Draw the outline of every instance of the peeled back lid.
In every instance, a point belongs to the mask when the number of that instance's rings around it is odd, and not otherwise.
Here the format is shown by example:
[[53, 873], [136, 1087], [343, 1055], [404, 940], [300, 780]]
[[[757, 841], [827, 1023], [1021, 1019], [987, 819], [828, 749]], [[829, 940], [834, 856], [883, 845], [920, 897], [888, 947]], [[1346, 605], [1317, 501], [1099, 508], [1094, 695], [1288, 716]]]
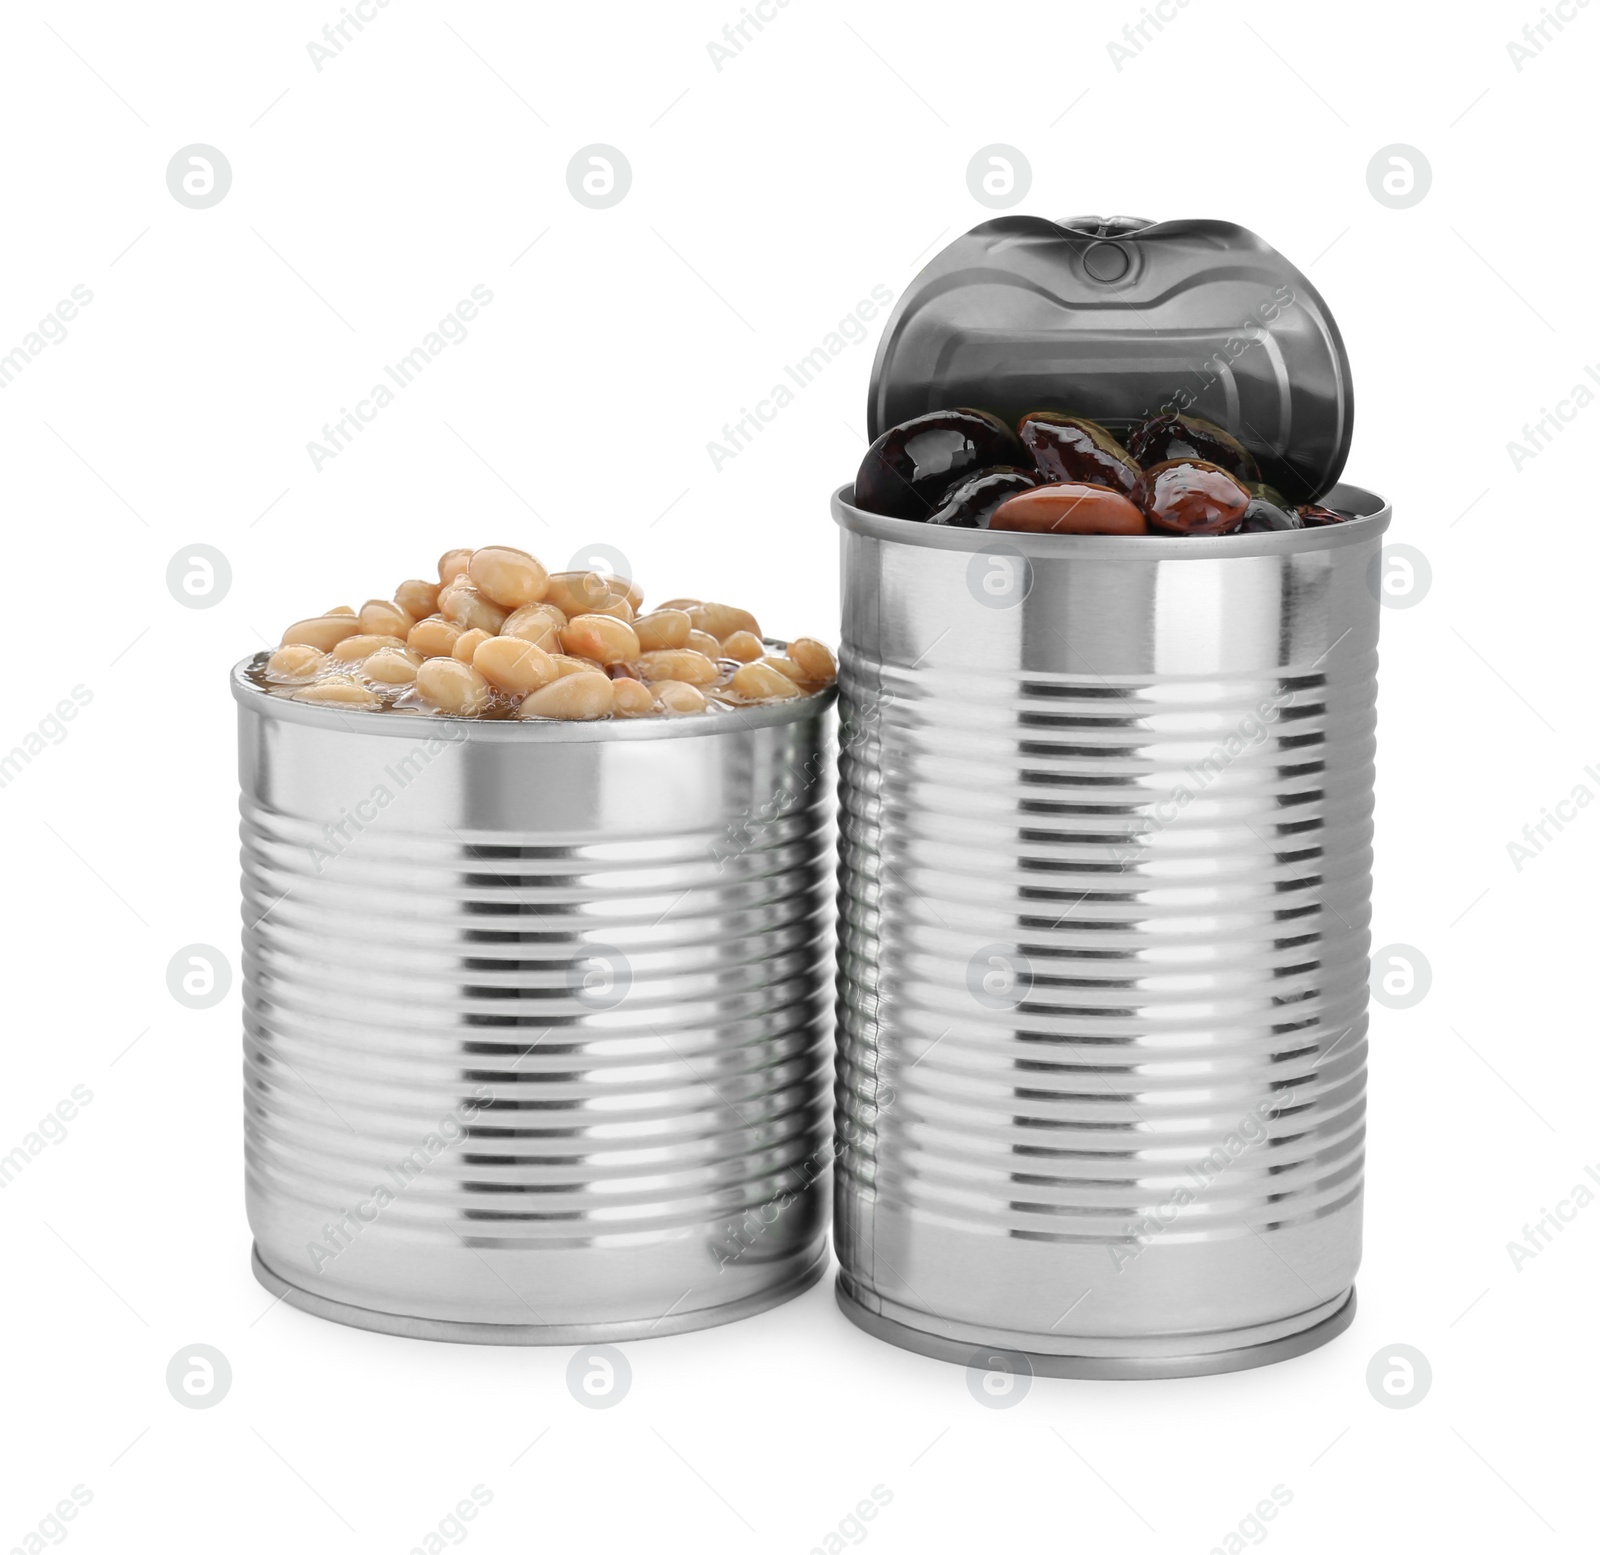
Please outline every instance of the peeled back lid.
[[1316, 501], [1336, 483], [1347, 458], [1354, 416], [1349, 363], [1337, 326], [1316, 290], [1302, 273], [1253, 232], [1211, 219], [1150, 223], [1133, 218], [1072, 217], [1058, 223], [1032, 216], [1007, 216], [981, 224], [943, 249], [917, 276], [897, 303], [878, 348], [869, 395], [869, 437], [929, 410], [963, 407], [990, 411], [1013, 424], [1030, 411], [1049, 409], [1087, 417], [1120, 434], [1153, 415], [1175, 411], [1200, 417], [1226, 428], [1256, 456], [1264, 478], [1293, 503]]

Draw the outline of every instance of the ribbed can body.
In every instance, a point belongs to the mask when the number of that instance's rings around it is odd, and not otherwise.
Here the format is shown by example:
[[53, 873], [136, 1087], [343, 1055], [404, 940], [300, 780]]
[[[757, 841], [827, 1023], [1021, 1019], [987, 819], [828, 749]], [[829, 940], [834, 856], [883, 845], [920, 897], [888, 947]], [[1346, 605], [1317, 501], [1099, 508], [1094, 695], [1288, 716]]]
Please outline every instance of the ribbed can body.
[[836, 1217], [842, 1300], [862, 1326], [935, 1354], [998, 1346], [1098, 1376], [1214, 1370], [1332, 1320], [1348, 1303], [1360, 1253], [1380, 537], [1389, 515], [1378, 498], [1346, 487], [1335, 494], [1368, 518], [1339, 528], [1207, 542], [935, 532], [834, 505], [843, 530]]
[[263, 1282], [324, 1315], [391, 1331], [508, 1342], [563, 1342], [669, 1333], [756, 1311], [809, 1284], [825, 1260], [828, 869], [831, 836], [824, 743], [828, 698], [695, 720], [555, 726], [344, 713], [270, 698], [235, 674], [240, 709], [247, 1205]]

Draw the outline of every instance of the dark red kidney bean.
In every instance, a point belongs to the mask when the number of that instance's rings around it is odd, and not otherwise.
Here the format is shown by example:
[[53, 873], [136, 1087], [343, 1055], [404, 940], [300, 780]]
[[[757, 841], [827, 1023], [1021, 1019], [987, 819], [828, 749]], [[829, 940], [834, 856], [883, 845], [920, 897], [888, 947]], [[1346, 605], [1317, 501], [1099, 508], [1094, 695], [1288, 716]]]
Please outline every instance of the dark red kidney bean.
[[1145, 517], [1129, 498], [1107, 486], [1087, 483], [1055, 483], [1034, 488], [1008, 498], [993, 512], [988, 526], [991, 531], [1001, 530], [1069, 534], [1145, 534]]
[[945, 494], [958, 479], [998, 465], [1014, 466], [1026, 463], [1020, 444], [1007, 425], [989, 413], [965, 409], [933, 411], [888, 429], [872, 443], [857, 473], [854, 490], [855, 505], [865, 511], [915, 520], [927, 520], [942, 504]]
[[1241, 521], [1233, 533], [1252, 533], [1300, 529], [1305, 527], [1299, 514], [1259, 498], [1252, 498]]
[[1003, 466], [958, 480], [945, 494], [940, 507], [927, 521], [931, 525], [977, 528], [987, 527], [993, 511], [1010, 496], [1038, 485], [1038, 479], [1034, 472]]
[[1176, 534], [1203, 535], [1230, 533], [1242, 519], [1252, 499], [1241, 483], [1230, 473], [1206, 461], [1181, 459], [1164, 462], [1143, 471], [1133, 496], [1154, 529]]
[[1141, 469], [1109, 431], [1091, 420], [1048, 411], [1038, 411], [1025, 416], [1018, 424], [1018, 433], [1044, 483], [1084, 483], [1106, 485], [1125, 494], [1130, 493]]
[[1315, 504], [1298, 505], [1294, 510], [1302, 520], [1305, 527], [1324, 527], [1347, 521], [1347, 516], [1321, 505]]
[[1226, 471], [1242, 482], [1260, 482], [1261, 474], [1254, 458], [1235, 437], [1223, 428], [1204, 419], [1168, 413], [1145, 421], [1130, 434], [1126, 444], [1130, 455], [1143, 467], [1180, 460], [1206, 462]]

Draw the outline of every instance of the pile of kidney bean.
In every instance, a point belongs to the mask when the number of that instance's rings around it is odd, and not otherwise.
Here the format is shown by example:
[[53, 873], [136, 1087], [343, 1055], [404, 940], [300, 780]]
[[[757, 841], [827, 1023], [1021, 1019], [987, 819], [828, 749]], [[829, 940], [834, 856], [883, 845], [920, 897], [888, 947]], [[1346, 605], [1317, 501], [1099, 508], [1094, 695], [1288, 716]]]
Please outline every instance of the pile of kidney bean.
[[994, 530], [1086, 534], [1203, 536], [1301, 529], [1345, 522], [1347, 516], [1317, 504], [1291, 505], [1264, 481], [1252, 453], [1225, 429], [1201, 418], [1166, 412], [1137, 424], [1123, 441], [1094, 420], [1051, 410], [1031, 411], [1013, 428], [981, 409], [953, 409], [925, 413], [890, 429], [873, 441], [855, 478], [854, 504], [865, 511], [936, 525]]

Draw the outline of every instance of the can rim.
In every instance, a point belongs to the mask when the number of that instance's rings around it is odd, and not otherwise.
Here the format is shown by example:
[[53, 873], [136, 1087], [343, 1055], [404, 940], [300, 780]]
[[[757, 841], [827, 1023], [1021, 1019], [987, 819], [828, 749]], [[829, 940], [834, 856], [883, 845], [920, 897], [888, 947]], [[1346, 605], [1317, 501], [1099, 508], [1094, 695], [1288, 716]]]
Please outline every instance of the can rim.
[[596, 744], [627, 741], [714, 737], [804, 721], [825, 711], [838, 694], [834, 685], [792, 700], [691, 716], [577, 721], [497, 719], [483, 720], [449, 714], [397, 715], [391, 712], [299, 702], [270, 694], [249, 680], [246, 671], [265, 662], [265, 649], [236, 663], [229, 674], [233, 698], [241, 705], [288, 722], [352, 733], [418, 739], [419, 729], [439, 729], [443, 739], [513, 743], [565, 743]]
[[1333, 549], [1367, 540], [1386, 531], [1392, 516], [1392, 506], [1380, 496], [1353, 484], [1339, 483], [1323, 499], [1331, 506], [1358, 515], [1346, 523], [1299, 530], [1212, 536], [1083, 535], [995, 531], [935, 526], [867, 512], [852, 505], [853, 483], [839, 487], [832, 497], [833, 518], [843, 529], [872, 538], [927, 549], [974, 553], [1020, 554], [1031, 559], [1168, 560], [1213, 560], [1232, 557], [1284, 556]]

